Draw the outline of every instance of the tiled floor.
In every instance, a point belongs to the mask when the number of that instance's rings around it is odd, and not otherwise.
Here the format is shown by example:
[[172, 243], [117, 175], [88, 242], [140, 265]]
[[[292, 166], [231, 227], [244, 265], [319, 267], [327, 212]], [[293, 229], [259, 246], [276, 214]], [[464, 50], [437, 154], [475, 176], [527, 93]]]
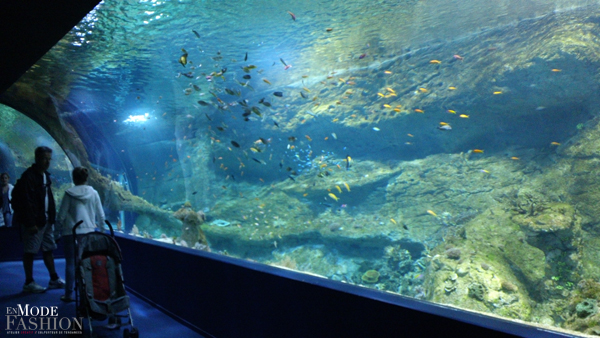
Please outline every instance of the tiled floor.
[[[62, 290], [48, 290], [44, 293], [38, 294], [23, 293], [22, 288], [24, 281], [24, 274], [21, 262], [1, 262], [0, 267], [0, 337], [14, 336], [7, 331], [8, 308], [16, 308], [19, 304], [24, 308], [28, 303], [30, 307], [57, 307], [57, 318], [61, 319], [65, 317], [70, 318], [75, 317], [75, 303], [64, 303], [59, 298], [63, 294]], [[181, 337], [200, 338], [205, 337], [170, 317], [143, 300], [128, 292], [130, 299], [130, 307], [134, 324], [139, 331], [139, 336], [145, 338]], [[106, 328], [107, 321], [92, 321], [93, 331], [93, 337], [110, 338], [123, 337], [123, 329], [131, 329], [130, 325], [123, 325], [120, 329], [110, 330]], [[42, 261], [34, 261], [34, 277], [37, 283], [43, 286], [47, 286], [49, 279], [48, 273]], [[52, 333], [40, 335], [38, 330], [35, 336], [52, 337], [71, 337], [74, 335], [63, 333]], [[64, 278], [64, 259], [56, 259], [57, 272]], [[89, 321], [84, 318], [84, 336], [89, 337]], [[18, 325], [19, 321], [15, 321], [14, 326]], [[129, 319], [123, 318], [124, 323]], [[124, 271], [125, 277], [128, 272]]]

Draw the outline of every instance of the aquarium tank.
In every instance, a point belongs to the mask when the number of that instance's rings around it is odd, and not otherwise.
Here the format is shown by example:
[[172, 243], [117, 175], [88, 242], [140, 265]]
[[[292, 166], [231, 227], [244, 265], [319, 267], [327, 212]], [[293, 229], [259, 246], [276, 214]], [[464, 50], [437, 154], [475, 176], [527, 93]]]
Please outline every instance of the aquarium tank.
[[244, 1], [104, 0], [10, 88], [0, 96], [2, 123], [0, 141], [4, 170], [16, 178], [32, 161], [33, 147], [53, 142], [64, 151], [50, 169], [57, 179], [57, 197], [70, 186], [69, 169], [82, 165], [91, 169], [90, 184], [99, 192], [109, 220], [124, 236], [134, 236], [253, 261], [369, 288], [570, 333], [600, 334], [600, 176], [597, 172], [600, 164], [600, 1], [550, 0], [542, 1], [372, 0]]

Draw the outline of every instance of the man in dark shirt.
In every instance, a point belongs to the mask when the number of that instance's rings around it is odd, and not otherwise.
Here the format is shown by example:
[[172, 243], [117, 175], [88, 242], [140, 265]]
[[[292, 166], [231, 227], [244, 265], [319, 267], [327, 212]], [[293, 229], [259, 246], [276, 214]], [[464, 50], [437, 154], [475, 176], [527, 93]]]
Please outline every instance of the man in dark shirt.
[[[42, 249], [44, 263], [50, 275], [49, 289], [64, 288], [64, 282], [56, 273], [53, 254], [56, 245], [53, 234], [53, 228], [56, 212], [55, 204], [51, 189], [50, 175], [47, 171], [52, 159], [52, 150], [47, 147], [38, 147], [35, 151], [35, 163], [23, 173], [13, 191], [13, 208], [15, 212], [14, 222], [21, 226], [24, 249], [23, 263], [26, 280], [23, 288], [24, 292], [39, 293], [47, 290], [35, 282], [33, 278], [33, 269], [34, 255]], [[15, 196], [15, 191], [19, 191], [20, 196]]]

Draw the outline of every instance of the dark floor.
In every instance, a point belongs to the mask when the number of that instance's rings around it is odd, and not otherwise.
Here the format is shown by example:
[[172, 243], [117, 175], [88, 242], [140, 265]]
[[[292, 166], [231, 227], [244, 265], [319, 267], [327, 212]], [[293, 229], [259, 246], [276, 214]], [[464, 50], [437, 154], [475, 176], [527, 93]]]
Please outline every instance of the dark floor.
[[[25, 307], [27, 303], [30, 307], [48, 307], [57, 306], [57, 319], [75, 317], [75, 303], [64, 303], [59, 298], [63, 294], [63, 290], [48, 290], [44, 293], [38, 294], [23, 293], [22, 288], [24, 281], [24, 274], [21, 262], [1, 262], [0, 267], [0, 320], [0, 337], [14, 336], [7, 331], [8, 308]], [[139, 336], [144, 338], [185, 337], [195, 338], [212, 337], [208, 334], [204, 336], [182, 324], [136, 296], [129, 290], [131, 312], [134, 324], [139, 331]], [[111, 338], [123, 337], [123, 329], [131, 329], [130, 325], [123, 325], [120, 329], [110, 330], [105, 327], [108, 321], [92, 321], [93, 331], [93, 337]], [[34, 277], [37, 283], [45, 287], [48, 283], [49, 279], [48, 273], [42, 261], [37, 259], [34, 264]], [[64, 278], [64, 259], [56, 259], [57, 272]], [[35, 336], [54, 337], [71, 337], [74, 335], [65, 333], [53, 334], [45, 334], [39, 335], [39, 329]], [[84, 336], [89, 337], [89, 321], [84, 318]], [[18, 325], [19, 321], [15, 321], [14, 326]], [[123, 317], [123, 323], [128, 321]], [[127, 271], [123, 272], [127, 277]], [[30, 325], [26, 320], [25, 324]]]

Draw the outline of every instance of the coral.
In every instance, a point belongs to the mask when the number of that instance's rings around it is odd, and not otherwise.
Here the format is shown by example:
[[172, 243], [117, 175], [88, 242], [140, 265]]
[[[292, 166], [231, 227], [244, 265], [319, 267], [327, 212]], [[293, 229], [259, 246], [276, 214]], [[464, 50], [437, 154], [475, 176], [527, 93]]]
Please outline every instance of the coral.
[[451, 248], [445, 251], [445, 253], [446, 257], [450, 259], [459, 260], [461, 256], [461, 250], [458, 248]]
[[361, 279], [366, 283], [374, 283], [378, 282], [380, 275], [378, 271], [374, 270], [368, 270], [363, 274]]
[[207, 240], [205, 235], [200, 226], [204, 221], [197, 212], [193, 210], [190, 202], [186, 202], [183, 207], [174, 213], [173, 217], [183, 222], [182, 227], [181, 237], [182, 241], [190, 243], [194, 248], [198, 242], [203, 245], [208, 246]]
[[503, 280], [502, 282], [501, 280], [501, 286], [502, 290], [509, 292], [516, 292], [518, 291], [518, 287], [514, 284], [508, 281]]
[[577, 303], [576, 310], [577, 316], [580, 318], [584, 318], [594, 314], [597, 313], [598, 309], [597, 304], [597, 300], [593, 299], [587, 299], [582, 302], [578, 304]]
[[482, 301], [484, 300], [484, 296], [486, 292], [485, 286], [479, 283], [471, 283], [468, 287], [468, 294], [469, 296], [478, 300]]
[[278, 261], [272, 263], [272, 265], [278, 266], [295, 270], [297, 270], [297, 263], [294, 259], [289, 256], [285, 255]]

